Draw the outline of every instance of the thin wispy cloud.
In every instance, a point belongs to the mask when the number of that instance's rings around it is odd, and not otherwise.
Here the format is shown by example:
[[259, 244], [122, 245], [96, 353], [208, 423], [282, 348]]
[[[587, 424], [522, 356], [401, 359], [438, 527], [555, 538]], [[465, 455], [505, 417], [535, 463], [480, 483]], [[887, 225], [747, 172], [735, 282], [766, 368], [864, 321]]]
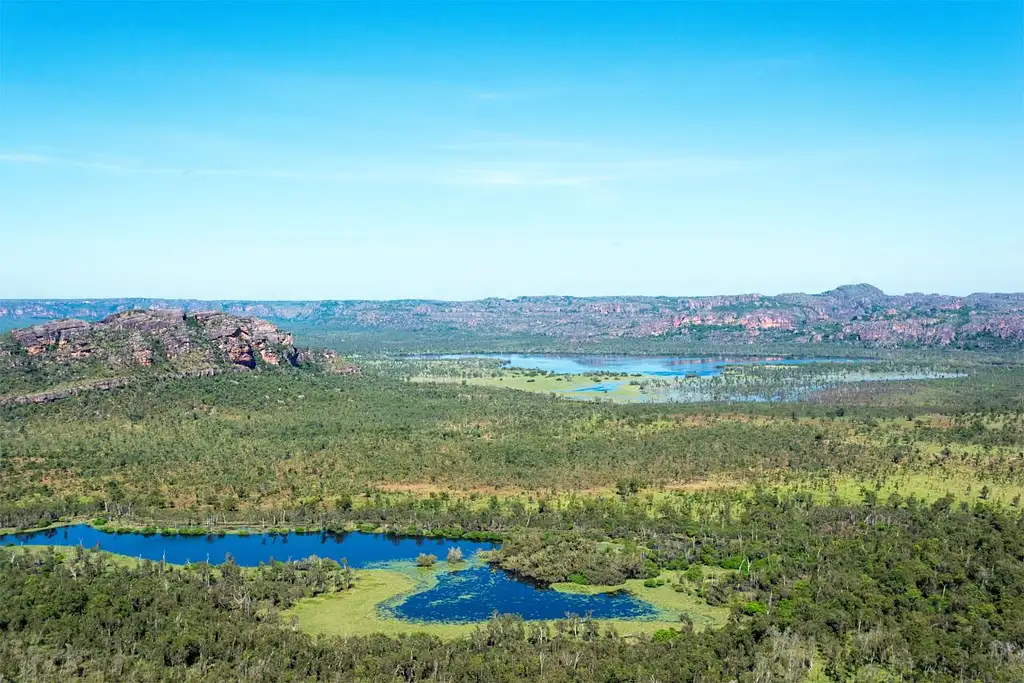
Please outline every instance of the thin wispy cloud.
[[327, 170], [255, 167], [250, 168], [182, 167], [149, 166], [135, 163], [112, 163], [96, 159], [84, 159], [19, 152], [0, 152], [0, 164], [77, 169], [102, 172], [160, 176], [184, 176], [222, 178], [239, 178], [346, 183], [408, 183], [483, 186], [538, 186], [581, 185], [594, 179], [549, 173], [539, 169], [508, 168], [497, 165], [492, 167], [466, 167], [455, 164], [433, 165], [356, 166], [351, 168]]
[[0, 153], [0, 162], [8, 164], [27, 165], [44, 165], [51, 164], [53, 160], [46, 156], [38, 154], [13, 152], [14, 153]]
[[446, 159], [394, 164], [354, 163], [331, 169], [272, 167], [178, 167], [151, 165], [109, 156], [77, 157], [19, 151], [0, 151], [0, 164], [7, 165], [62, 168], [101, 173], [178, 177], [198, 177], [355, 184], [411, 184], [479, 187], [582, 187], [654, 177], [679, 178], [744, 172], [763, 167], [763, 163], [750, 160], [698, 156], [688, 157], [602, 159], [574, 161], [551, 158], [540, 160], [468, 160]]
[[0, 163], [11, 165], [23, 165], [73, 168], [85, 170], [129, 173], [140, 172], [174, 172], [168, 169], [145, 169], [121, 162], [109, 161], [102, 157], [90, 158], [76, 158], [55, 156], [35, 153], [15, 152], [0, 152]]

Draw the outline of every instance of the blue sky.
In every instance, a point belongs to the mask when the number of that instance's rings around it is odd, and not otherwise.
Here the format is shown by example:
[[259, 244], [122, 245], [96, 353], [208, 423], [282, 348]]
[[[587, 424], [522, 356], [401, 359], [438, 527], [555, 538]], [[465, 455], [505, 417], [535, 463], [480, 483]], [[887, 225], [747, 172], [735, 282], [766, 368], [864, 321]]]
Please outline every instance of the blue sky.
[[477, 2], [237, 2], [193, 1], [77, 2], [0, 0], [0, 298], [134, 296], [221, 298], [469, 298], [531, 294], [690, 294], [819, 291], [847, 282], [869, 281], [889, 291], [1024, 291], [1024, 22], [1021, 2]]

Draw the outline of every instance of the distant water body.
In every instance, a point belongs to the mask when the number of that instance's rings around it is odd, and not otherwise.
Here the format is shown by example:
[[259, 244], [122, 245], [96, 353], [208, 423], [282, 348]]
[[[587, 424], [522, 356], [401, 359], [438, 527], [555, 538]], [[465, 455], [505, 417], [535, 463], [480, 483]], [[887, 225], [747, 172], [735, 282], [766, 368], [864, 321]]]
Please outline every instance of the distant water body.
[[536, 370], [558, 374], [580, 374], [593, 373], [616, 374], [635, 374], [664, 377], [685, 376], [713, 377], [719, 375], [729, 366], [766, 365], [799, 365], [815, 363], [856, 363], [855, 359], [834, 358], [816, 359], [792, 359], [770, 358], [740, 359], [715, 358], [659, 357], [588, 355], [508, 354], [451, 354], [447, 355], [420, 357], [452, 360], [478, 358], [499, 360], [507, 368]]
[[[772, 357], [738, 358], [654, 357], [617, 355], [481, 353], [417, 356], [421, 359], [489, 359], [500, 363], [504, 369], [593, 377], [593, 385], [550, 390], [567, 397], [592, 398], [607, 395], [614, 401], [627, 403], [766, 402], [801, 401], [817, 392], [847, 384], [962, 378], [962, 373], [943, 372], [921, 367], [872, 367], [873, 359], [832, 357], [795, 359]], [[728, 368], [815, 366], [809, 373], [738, 373], [724, 374]], [[623, 392], [627, 384], [638, 386], [634, 392]]]

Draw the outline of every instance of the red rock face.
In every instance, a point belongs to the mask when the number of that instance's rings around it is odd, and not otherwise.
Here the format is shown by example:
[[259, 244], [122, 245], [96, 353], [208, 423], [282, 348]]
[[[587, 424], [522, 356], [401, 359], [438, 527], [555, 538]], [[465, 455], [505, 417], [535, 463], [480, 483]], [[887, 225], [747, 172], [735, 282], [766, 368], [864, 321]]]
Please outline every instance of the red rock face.
[[194, 315], [197, 324], [203, 329], [206, 338], [224, 351], [233, 363], [252, 368], [256, 367], [257, 357], [270, 365], [280, 365], [282, 359], [296, 356], [292, 335], [279, 329], [267, 321], [256, 318], [242, 318], [218, 312], [199, 312]]
[[230, 345], [227, 350], [228, 357], [232, 363], [252, 368], [256, 366], [255, 359], [252, 348], [248, 343], [240, 343], [238, 344]]
[[942, 324], [935, 320], [924, 321], [865, 321], [852, 323], [843, 328], [841, 338], [852, 339], [883, 344], [890, 344], [904, 342], [921, 343], [931, 345], [948, 345], [955, 339], [956, 333], [952, 325]]
[[195, 361], [203, 363], [222, 361], [249, 368], [257, 367], [257, 357], [269, 365], [280, 365], [284, 360], [297, 365], [300, 353], [293, 347], [293, 337], [267, 321], [255, 318], [242, 318], [219, 312], [203, 312], [187, 317], [181, 310], [151, 310], [119, 313], [95, 323], [73, 320], [62, 320], [12, 332], [12, 338], [28, 355], [80, 361], [93, 358], [120, 367], [147, 366], [193, 356]]
[[68, 347], [77, 339], [89, 332], [90, 324], [79, 320], [59, 320], [52, 322], [33, 326], [29, 328], [13, 330], [11, 334], [15, 342], [24, 349], [31, 356], [40, 355], [52, 347], [55, 351], [69, 353], [74, 349]]
[[[224, 339], [237, 332], [253, 345], [257, 361], [271, 365], [275, 354], [280, 364], [291, 361], [283, 349], [293, 346], [292, 338], [269, 323], [249, 316], [260, 315], [338, 326], [390, 331], [472, 330], [484, 334], [509, 335], [528, 333], [582, 341], [603, 338], [693, 334], [708, 342], [749, 341], [753, 338], [806, 342], [860, 339], [869, 344], [890, 345], [909, 343], [928, 345], [965, 344], [976, 338], [1024, 342], [1024, 294], [977, 294], [961, 297], [927, 294], [888, 295], [869, 285], [849, 285], [818, 294], [746, 295], [691, 297], [603, 297], [585, 298], [550, 296], [454, 302], [421, 301], [217, 302], [218, 311], [196, 314], [195, 324], [204, 335], [190, 336], [184, 328], [176, 339], [172, 332], [163, 351], [168, 359], [205, 352], [201, 339], [217, 343], [217, 358], [226, 358], [230, 345]], [[106, 300], [102, 301], [0, 301], [0, 317], [30, 316], [40, 318], [97, 317], [120, 309], [157, 307], [157, 311], [128, 311], [115, 316], [121, 329], [145, 331], [154, 325], [176, 328], [182, 314], [172, 307], [198, 308], [203, 302], [175, 302], [160, 300]], [[87, 354], [87, 349], [76, 346], [75, 329], [49, 329], [20, 345], [26, 352], [38, 355], [62, 348], [64, 354]], [[64, 320], [46, 324], [51, 325], [86, 323]], [[263, 339], [266, 349], [256, 344]]]

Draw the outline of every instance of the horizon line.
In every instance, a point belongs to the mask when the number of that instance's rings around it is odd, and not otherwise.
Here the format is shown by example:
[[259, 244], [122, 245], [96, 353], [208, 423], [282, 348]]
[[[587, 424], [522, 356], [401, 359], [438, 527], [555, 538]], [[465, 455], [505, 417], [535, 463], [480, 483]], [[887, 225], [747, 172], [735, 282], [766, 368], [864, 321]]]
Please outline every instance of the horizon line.
[[957, 294], [940, 292], [908, 291], [897, 293], [887, 292], [869, 283], [847, 283], [819, 292], [797, 291], [785, 291], [774, 294], [750, 291], [746, 292], [707, 294], [609, 294], [584, 295], [564, 294], [522, 294], [510, 297], [494, 296], [454, 299], [414, 297], [371, 298], [364, 297], [344, 298], [264, 298], [161, 296], [4, 297], [0, 299], [0, 303], [31, 302], [74, 303], [122, 301], [181, 302], [221, 303], [227, 302], [281, 304], [295, 303], [368, 302], [384, 303], [393, 302], [464, 303], [494, 300], [509, 301], [550, 298], [599, 300], [606, 299], [697, 299], [721, 297], [741, 297], [746, 296], [772, 298], [790, 295], [823, 296], [841, 289], [866, 286], [878, 290], [883, 296], [894, 297], [918, 295], [963, 298], [982, 295], [1008, 296], [1024, 295], [1024, 291], [974, 291], [967, 294]]

